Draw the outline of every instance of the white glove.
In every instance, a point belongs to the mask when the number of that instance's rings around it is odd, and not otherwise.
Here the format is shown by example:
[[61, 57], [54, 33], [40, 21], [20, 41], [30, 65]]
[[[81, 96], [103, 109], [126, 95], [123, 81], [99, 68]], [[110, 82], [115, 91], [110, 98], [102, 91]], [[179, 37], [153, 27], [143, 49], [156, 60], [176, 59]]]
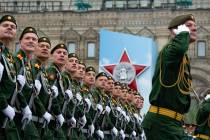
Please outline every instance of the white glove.
[[53, 98], [56, 98], [58, 95], [58, 89], [54, 84], [51, 88], [53, 92], [54, 96], [53, 94]]
[[134, 137], [136, 137], [136, 132], [134, 131], [133, 130], [131, 135]]
[[121, 138], [124, 140], [125, 139], [125, 135], [123, 130], [121, 129], [119, 133]]
[[20, 88], [22, 89], [24, 87], [26, 80], [24, 76], [22, 75], [18, 75], [17, 77], [17, 81], [18, 81], [21, 87]]
[[62, 124], [63, 125], [65, 119], [64, 118], [62, 114], [58, 114], [60, 115], [57, 115], [57, 119], [61, 128]]
[[112, 134], [116, 137], [118, 135], [118, 131], [114, 126], [111, 131]]
[[127, 114], [126, 117], [125, 117], [127, 122], [130, 122], [130, 118]]
[[95, 130], [95, 128], [93, 124], [92, 124], [88, 126], [88, 130], [91, 137], [92, 136]]
[[134, 116], [138, 121], [139, 117], [137, 113], [134, 113]]
[[86, 98], [84, 100], [86, 104], [86, 107], [85, 108], [87, 113], [89, 111], [91, 106], [91, 102], [90, 99]]
[[84, 115], [80, 118], [79, 118], [78, 122], [78, 126], [79, 128], [83, 128], [87, 122], [86, 116]]
[[1, 81], [4, 69], [4, 67], [0, 62], [0, 81]]
[[118, 112], [122, 113], [122, 111], [121, 107], [117, 106], [116, 109]]
[[98, 104], [97, 103], [96, 107], [99, 112], [99, 114], [101, 114], [103, 110], [103, 109], [102, 105]]
[[71, 127], [74, 128], [76, 127], [76, 119], [73, 117], [72, 116], [69, 122]]
[[32, 113], [28, 105], [26, 107], [22, 109], [22, 112], [23, 116], [22, 121], [27, 120], [27, 123], [32, 120]]
[[104, 139], [104, 135], [103, 131], [99, 130], [97, 130], [96, 133], [101, 139]]
[[205, 98], [205, 100], [206, 100], [210, 99], [210, 94], [207, 94]]
[[52, 117], [52, 115], [50, 113], [46, 112], [45, 113], [43, 116], [43, 117], [47, 122], [48, 125], [50, 121]]
[[123, 109], [122, 112], [121, 112], [124, 117], [126, 117], [127, 116], [125, 111]]
[[190, 33], [190, 29], [184, 24], [182, 25], [180, 25], [176, 28], [178, 29], [173, 29], [173, 31], [176, 35], [180, 34], [180, 33], [185, 31]]
[[109, 114], [111, 110], [112, 109], [108, 106], [105, 107], [105, 109], [108, 116]]
[[65, 93], [67, 96], [69, 100], [69, 101], [73, 98], [73, 94], [71, 90], [67, 89], [65, 92]]
[[76, 100], [77, 98], [78, 102], [81, 102], [82, 98], [80, 94], [81, 93], [76, 93]]
[[11, 120], [13, 120], [13, 119], [15, 116], [15, 110], [9, 105], [4, 109], [2, 111], [4, 114], [5, 115]]
[[39, 80], [35, 80], [35, 87], [37, 92], [37, 96], [39, 94], [42, 86]]

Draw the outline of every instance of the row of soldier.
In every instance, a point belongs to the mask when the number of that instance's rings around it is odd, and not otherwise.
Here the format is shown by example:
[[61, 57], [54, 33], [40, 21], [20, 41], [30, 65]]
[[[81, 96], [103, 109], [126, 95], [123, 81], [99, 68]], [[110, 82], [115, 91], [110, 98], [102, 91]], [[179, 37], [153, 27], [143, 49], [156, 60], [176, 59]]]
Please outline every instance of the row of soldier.
[[52, 48], [49, 38], [45, 37], [38, 37], [36, 30], [32, 27], [26, 27], [23, 31], [19, 38], [20, 48], [15, 54], [12, 54], [10, 43], [15, 39], [17, 27], [16, 21], [14, 17], [10, 15], [5, 15], [0, 20], [0, 39], [1, 43], [0, 54], [0, 123], [1, 127], [0, 136], [0, 140], [32, 139], [30, 140], [50, 139], [104, 139], [141, 139], [142, 135], [140, 110], [143, 104], [143, 99], [137, 91], [129, 89], [127, 85], [116, 82], [113, 79], [102, 72], [96, 75], [95, 69], [90, 66], [88, 67], [73, 53], [68, 54], [67, 47], [63, 44], [59, 44]]

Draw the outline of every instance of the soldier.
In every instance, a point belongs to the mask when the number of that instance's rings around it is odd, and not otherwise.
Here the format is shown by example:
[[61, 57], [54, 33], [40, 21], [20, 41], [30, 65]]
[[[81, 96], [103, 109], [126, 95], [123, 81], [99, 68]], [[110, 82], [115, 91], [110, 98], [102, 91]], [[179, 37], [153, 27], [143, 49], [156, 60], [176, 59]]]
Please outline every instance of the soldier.
[[189, 59], [187, 55], [187, 51], [191, 43], [195, 42], [197, 37], [195, 20], [192, 14], [187, 14], [176, 17], [171, 21], [168, 27], [172, 37], [168, 44], [160, 51], [157, 61], [156, 66], [155, 72], [153, 78], [153, 85], [151, 93], [149, 98], [151, 105], [149, 110], [142, 124], [147, 138], [149, 140], [155, 140], [159, 139], [164, 140], [179, 140], [183, 138], [184, 132], [181, 122], [184, 113], [188, 112], [190, 105], [190, 93], [191, 89], [192, 77], [190, 73], [190, 63]]
[[[33, 67], [31, 62], [32, 56], [36, 46], [38, 45], [38, 36], [36, 30], [32, 27], [26, 27], [21, 34], [19, 40], [20, 45], [20, 49], [16, 53], [15, 55], [15, 59], [17, 63], [17, 68], [20, 72], [22, 67], [26, 78], [26, 83], [22, 91], [23, 95], [24, 96], [19, 97], [18, 100], [20, 104], [20, 109], [22, 110], [23, 114], [22, 121], [20, 121], [20, 116], [18, 116], [15, 120], [18, 125], [19, 129], [19, 130], [22, 135], [21, 137], [24, 139], [40, 139], [40, 137], [37, 129], [32, 121], [30, 121], [32, 118], [32, 111], [31, 113], [32, 106], [34, 102], [34, 97], [38, 95], [40, 90], [41, 85], [39, 81], [36, 77], [34, 77], [36, 74], [35, 70], [38, 68]], [[23, 106], [25, 106], [25, 100], [27, 105], [28, 104], [24, 109]]]
[[[142, 117], [140, 113], [141, 110], [143, 106], [143, 100], [144, 100], [142, 96], [139, 96], [141, 95], [137, 93], [139, 92], [135, 92], [138, 94], [135, 94], [133, 100], [133, 104], [134, 104], [136, 109], [135, 110], [134, 114], [133, 115], [135, 119], [135, 127], [136, 137], [140, 139], [140, 140], [144, 140], [144, 133], [142, 127], [141, 128]], [[133, 135], [133, 132], [132, 133]]]
[[196, 140], [206, 140], [210, 139], [210, 125], [209, 120], [210, 104], [210, 94], [207, 94], [204, 101], [200, 106], [196, 117], [197, 125], [198, 125], [196, 129], [195, 130], [194, 134], [196, 138]]
[[106, 106], [106, 102], [108, 101], [108, 98], [106, 97], [104, 92], [107, 80], [107, 75], [103, 72], [99, 72], [101, 73], [97, 74], [96, 78], [95, 87], [93, 94], [93, 98], [95, 99], [94, 101], [96, 105], [96, 111], [95, 115], [99, 116], [98, 117], [98, 119], [94, 122], [93, 123], [94, 127], [95, 125], [95, 134], [97, 135], [93, 136], [97, 139], [100, 138], [98, 139], [102, 139], [104, 138], [104, 134], [100, 127], [102, 123], [103, 117], [105, 115], [101, 114], [103, 110]]
[[81, 94], [84, 100], [84, 112], [86, 116], [87, 120], [87, 122], [85, 126], [84, 125], [84, 130], [86, 130], [85, 134], [83, 135], [86, 136], [87, 139], [93, 139], [92, 135], [93, 135], [95, 128], [93, 124], [92, 125], [93, 118], [94, 120], [95, 111], [93, 107], [94, 102], [93, 97], [93, 90], [95, 83], [95, 77], [96, 75], [94, 67], [90, 66], [86, 68], [85, 74], [81, 91]]
[[15, 116], [15, 112], [14, 108], [16, 97], [19, 91], [21, 91], [21, 90], [25, 83], [25, 79], [23, 75], [17, 71], [13, 55], [10, 51], [12, 49], [11, 47], [11, 43], [15, 38], [17, 27], [16, 21], [14, 17], [10, 15], [6, 15], [1, 17], [0, 22], [0, 40], [1, 44], [0, 49], [0, 98], [0, 126], [1, 124], [0, 139], [2, 139], [19, 140], [20, 138], [17, 130], [16, 125], [13, 120]]
[[62, 44], [58, 44], [51, 50], [52, 62], [52, 63], [47, 70], [48, 79], [52, 89], [57, 95], [57, 97], [53, 99], [51, 110], [51, 112], [55, 117], [56, 119], [49, 124], [49, 128], [53, 131], [54, 135], [54, 138], [62, 140], [66, 140], [66, 137], [62, 129], [62, 126], [65, 120], [63, 114], [66, 111], [64, 110], [63, 109], [63, 105], [65, 100], [65, 96], [70, 96], [67, 91], [66, 93], [64, 87], [66, 87], [64, 80], [65, 76], [64, 78], [61, 74], [61, 72], [65, 69], [65, 65], [68, 59], [68, 53], [66, 45], [61, 43]]
[[[48, 60], [50, 56], [51, 43], [48, 37], [42, 37], [38, 39], [38, 44], [35, 48], [34, 54], [35, 56], [32, 66], [36, 68], [33, 69], [37, 71], [35, 72], [40, 75], [40, 78], [39, 79], [41, 83], [42, 87], [41, 87], [39, 95], [36, 97], [34, 102], [35, 102], [34, 110], [33, 114], [37, 116], [38, 117], [36, 120], [34, 120], [37, 128], [39, 132], [40, 136], [42, 140], [51, 139], [53, 138], [52, 132], [48, 129], [47, 124], [49, 124], [52, 117], [53, 116], [49, 113], [51, 110], [50, 100], [49, 100], [52, 95], [52, 90], [51, 92], [50, 86], [47, 79], [46, 66], [48, 62]], [[44, 121], [40, 121], [38, 120], [42, 120], [38, 118], [42, 118], [44, 119]], [[51, 93], [51, 94], [49, 93], [50, 91]]]
[[[76, 139], [78, 138], [77, 133], [74, 128], [76, 127], [76, 123], [75, 114], [77, 104], [81, 99], [80, 95], [78, 96], [77, 96], [79, 100], [76, 99], [76, 93], [78, 92], [72, 83], [73, 79], [72, 80], [72, 75], [73, 75], [77, 72], [78, 64], [78, 58], [76, 54], [75, 53], [71, 53], [69, 54], [68, 55], [68, 60], [65, 66], [65, 70], [62, 75], [66, 77], [65, 79], [69, 84], [70, 92], [71, 90], [73, 100], [72, 100], [68, 103], [66, 112], [65, 113], [65, 117], [67, 121], [67, 122], [63, 127], [64, 132], [68, 140], [69, 139]], [[65, 88], [68, 89], [68, 88], [69, 87]], [[74, 99], [73, 97], [74, 95]]]
[[[83, 63], [80, 59], [77, 66], [77, 70], [72, 76], [72, 80], [73, 78], [72, 84], [74, 88], [77, 92], [76, 93], [76, 97], [78, 97], [79, 96], [82, 100], [83, 98], [83, 97], [81, 93], [83, 80], [84, 79], [86, 66], [85, 63]], [[86, 116], [84, 110], [84, 108], [83, 103], [85, 102], [80, 102], [77, 106], [76, 108], [75, 117], [78, 121], [77, 122], [77, 127], [73, 129], [75, 130], [77, 134], [77, 138], [75, 139], [85, 139], [85, 137], [82, 132], [81, 130], [85, 125], [87, 121]]]

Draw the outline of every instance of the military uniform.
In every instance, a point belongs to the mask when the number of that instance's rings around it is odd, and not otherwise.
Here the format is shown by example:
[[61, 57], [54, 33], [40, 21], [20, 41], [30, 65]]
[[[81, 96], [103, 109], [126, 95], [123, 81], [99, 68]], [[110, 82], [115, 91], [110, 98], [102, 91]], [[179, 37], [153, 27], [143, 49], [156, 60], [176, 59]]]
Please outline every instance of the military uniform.
[[[25, 71], [26, 80], [26, 84], [23, 89], [22, 92], [24, 97], [20, 97], [18, 98], [20, 102], [20, 108], [18, 109], [24, 108], [23, 105], [25, 106], [25, 101], [23, 100], [26, 100], [26, 103], [29, 103], [31, 96], [34, 96], [31, 94], [37, 94], [32, 92], [34, 92], [33, 86], [35, 78], [35, 76], [37, 72], [37, 68], [33, 67], [30, 60], [26, 60], [26, 56], [22, 50], [19, 50], [16, 55], [16, 61], [18, 64], [19, 68], [22, 67], [24, 67]], [[22, 125], [23, 125], [20, 120], [21, 120], [21, 115], [17, 115], [16, 120], [15, 118], [17, 125], [18, 123], [19, 128], [19, 132], [22, 133], [22, 132], [20, 131], [24, 131], [23, 138], [24, 139], [40, 139], [38, 131], [34, 124], [34, 122], [30, 121], [23, 130], [21, 130]], [[34, 102], [34, 104], [37, 108], [40, 104], [38, 103], [41, 103], [38, 98], [36, 99], [35, 97]], [[25, 62], [27, 63], [23, 66], [22, 60], [23, 59], [23, 62]], [[20, 57], [24, 57], [21, 59], [20, 58]], [[33, 76], [33, 71], [34, 73], [34, 75]], [[41, 109], [40, 111], [42, 111]]]
[[[157, 60], [156, 67], [152, 82], [153, 84], [152, 90], [149, 98], [151, 105], [149, 111], [145, 117], [142, 124], [146, 135], [148, 140], [157, 140], [155, 139], [167, 140], [169, 139], [178, 140], [182, 139], [184, 135], [184, 130], [183, 130], [181, 121], [183, 116], [183, 114], [187, 112], [190, 106], [190, 97], [189, 93], [191, 89], [191, 84], [190, 63], [186, 53], [188, 49], [190, 42], [190, 34], [187, 32], [182, 32], [178, 34], [172, 39], [169, 42], [161, 51], [159, 55]], [[193, 15], [183, 15], [185, 16], [178, 17], [178, 21], [171, 22], [169, 29], [185, 23], [189, 19], [194, 21]]]
[[194, 133], [194, 136], [196, 136], [196, 140], [205, 140], [210, 139], [210, 124], [209, 120], [210, 104], [210, 98], [208, 99], [201, 104], [196, 118], [198, 126], [197, 127]]
[[[48, 79], [51, 86], [55, 85], [56, 86], [58, 87], [59, 94], [57, 98], [53, 99], [51, 110], [51, 113], [55, 116], [56, 116], [62, 113], [61, 110], [62, 110], [62, 106], [64, 102], [64, 93], [63, 84], [59, 82], [62, 82], [61, 71], [60, 73], [58, 66], [57, 68], [56, 64], [52, 64], [52, 66], [51, 64], [47, 70], [47, 74], [49, 75], [48, 78], [50, 79]], [[56, 120], [53, 121], [51, 121], [49, 125], [50, 129], [53, 131], [54, 135], [55, 138], [63, 140], [67, 139], [65, 137], [65, 135], [61, 128], [55, 129], [57, 127]]]
[[50, 86], [48, 80], [48, 76], [45, 69], [39, 60], [35, 59], [34, 58], [32, 67], [36, 67], [37, 71], [38, 74], [39, 72], [39, 79], [41, 83], [42, 86], [39, 94], [34, 100], [34, 108], [33, 115], [34, 115], [38, 118], [34, 120], [33, 120], [38, 130], [40, 136], [42, 140], [52, 139], [53, 137], [53, 135], [51, 131], [48, 127], [48, 125], [46, 125], [43, 129], [44, 122], [42, 117], [46, 111], [50, 112], [50, 110], [48, 110], [49, 101], [50, 97], [51, 96], [49, 92], [52, 92], [50, 88]]
[[[15, 64], [15, 62], [13, 56], [6, 47], [2, 47], [4, 48], [0, 48], [0, 62], [4, 67], [4, 69], [1, 80], [0, 81], [0, 111], [0, 125], [2, 126], [5, 121], [6, 117], [3, 113], [2, 110], [6, 108], [10, 102], [11, 99], [15, 90], [16, 83], [17, 71]], [[5, 128], [1, 128], [0, 135], [0, 139], [19, 140], [20, 138], [15, 124], [14, 121], [8, 121]]]

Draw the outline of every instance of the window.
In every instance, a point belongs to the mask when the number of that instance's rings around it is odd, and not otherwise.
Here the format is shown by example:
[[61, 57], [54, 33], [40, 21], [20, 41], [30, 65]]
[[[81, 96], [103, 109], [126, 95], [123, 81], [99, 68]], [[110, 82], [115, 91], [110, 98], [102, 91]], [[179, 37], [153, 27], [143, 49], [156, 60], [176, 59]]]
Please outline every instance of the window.
[[206, 55], [206, 42], [204, 41], [198, 41], [197, 44], [197, 53], [198, 57], [205, 57]]
[[95, 57], [95, 43], [91, 42], [88, 42], [87, 45], [87, 57]]
[[71, 53], [75, 53], [76, 49], [76, 43], [74, 42], [69, 42], [68, 45], [68, 52]]

